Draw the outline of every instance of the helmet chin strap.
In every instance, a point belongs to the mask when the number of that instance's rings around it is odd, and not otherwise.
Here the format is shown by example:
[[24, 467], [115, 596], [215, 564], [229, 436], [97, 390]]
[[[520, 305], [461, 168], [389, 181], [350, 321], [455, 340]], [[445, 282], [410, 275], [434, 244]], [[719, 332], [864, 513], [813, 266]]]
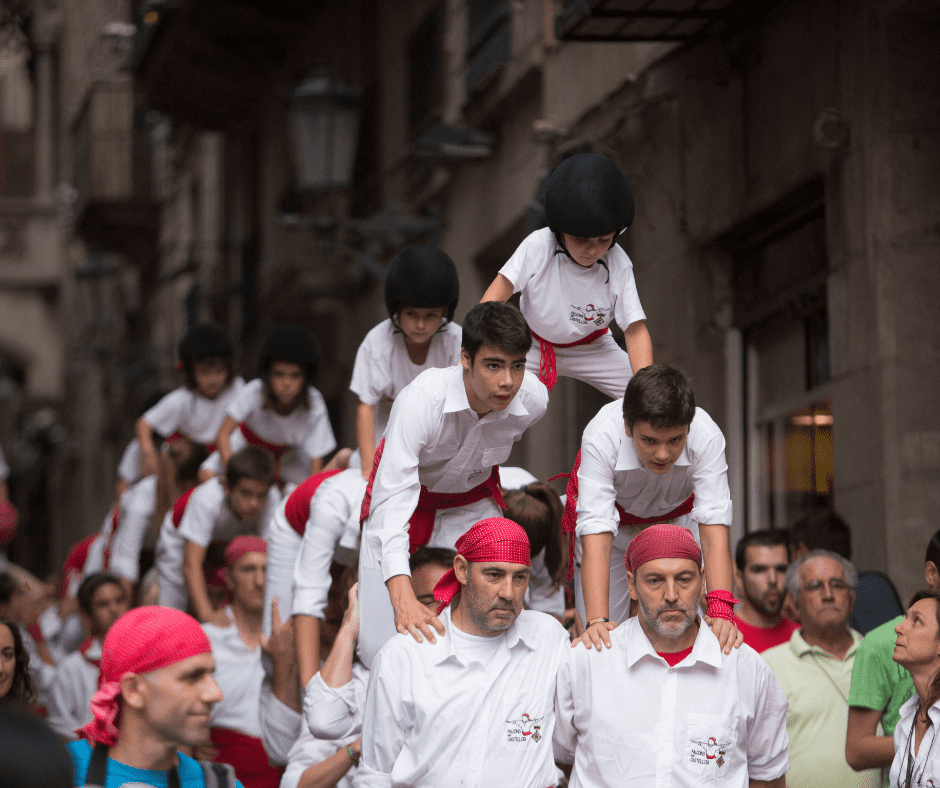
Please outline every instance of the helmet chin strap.
[[[565, 246], [563, 240], [563, 233], [555, 233], [556, 241], [560, 247], [554, 254], [562, 253], [569, 257], [569, 259], [577, 265], [580, 265], [572, 256]], [[607, 277], [605, 284], [609, 282], [610, 272], [607, 263], [602, 259], [599, 258], [595, 261], [607, 270]], [[612, 241], [608, 251], [612, 248], [620, 234], [619, 232]]]

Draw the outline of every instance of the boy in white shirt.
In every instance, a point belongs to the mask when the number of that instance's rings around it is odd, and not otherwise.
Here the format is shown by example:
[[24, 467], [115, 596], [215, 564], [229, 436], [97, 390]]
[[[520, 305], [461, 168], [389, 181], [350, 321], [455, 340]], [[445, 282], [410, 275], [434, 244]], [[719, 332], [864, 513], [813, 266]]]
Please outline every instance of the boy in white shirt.
[[356, 419], [356, 431], [363, 478], [369, 479], [376, 446], [383, 436], [392, 402], [404, 388], [426, 369], [452, 366], [460, 360], [461, 328], [452, 320], [459, 296], [459, 282], [456, 267], [448, 255], [431, 244], [415, 244], [403, 248], [390, 260], [385, 281], [385, 298], [389, 318], [370, 330], [357, 351], [350, 388], [359, 398]]
[[[621, 397], [631, 374], [652, 363], [652, 346], [637, 292], [630, 259], [616, 241], [632, 222], [635, 210], [633, 192], [626, 174], [610, 159], [601, 155], [581, 153], [564, 160], [547, 178], [545, 209], [548, 226], [527, 236], [484, 294], [482, 301], [506, 301], [516, 292], [522, 292], [520, 306], [536, 340], [527, 357], [527, 366], [551, 390], [560, 375], [583, 380], [613, 398]], [[624, 331], [626, 352], [620, 349], [607, 328], [613, 318]]]
[[422, 544], [452, 548], [460, 536], [477, 520], [500, 514], [503, 504], [496, 465], [507, 460], [513, 445], [527, 428], [544, 416], [548, 398], [546, 389], [533, 374], [525, 371], [525, 356], [531, 345], [531, 334], [520, 312], [510, 305], [489, 301], [472, 308], [463, 322], [461, 366], [425, 371], [397, 397], [363, 505], [363, 530], [360, 551], [359, 592], [363, 626], [358, 653], [368, 667], [374, 654], [396, 631], [434, 640], [431, 626], [443, 633], [442, 623], [416, 600], [410, 581], [407, 555]]

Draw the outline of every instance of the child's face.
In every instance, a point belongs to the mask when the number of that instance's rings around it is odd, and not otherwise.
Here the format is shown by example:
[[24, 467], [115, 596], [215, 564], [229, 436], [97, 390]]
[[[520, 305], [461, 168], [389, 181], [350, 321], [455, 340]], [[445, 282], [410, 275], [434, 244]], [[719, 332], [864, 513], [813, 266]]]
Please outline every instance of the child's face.
[[507, 351], [493, 346], [483, 345], [477, 352], [472, 362], [466, 349], [461, 350], [461, 362], [464, 369], [464, 382], [470, 406], [480, 417], [492, 411], [501, 411], [507, 408], [521, 386], [525, 372], [525, 355], [515, 356]]
[[271, 365], [268, 375], [268, 381], [274, 396], [280, 406], [287, 407], [293, 404], [301, 393], [304, 383], [304, 375], [303, 370], [299, 364], [282, 361], [274, 361]]
[[627, 435], [631, 438], [640, 461], [654, 474], [661, 475], [668, 473], [681, 454], [687, 439], [689, 429], [688, 425], [677, 427], [656, 428], [646, 421], [641, 421], [634, 424], [632, 431], [626, 426]]
[[433, 335], [440, 327], [444, 312], [444, 307], [424, 308], [407, 306], [402, 308], [398, 314], [398, 320], [407, 341], [414, 344], [422, 345], [428, 343]]
[[566, 234], [563, 235], [565, 246], [571, 257], [580, 265], [584, 267], [590, 267], [608, 251], [614, 238], [614, 234], [612, 233], [604, 236], [591, 238], [582, 238]]
[[235, 486], [228, 489], [229, 505], [236, 516], [243, 521], [252, 520], [260, 514], [267, 500], [269, 489], [269, 485], [255, 479], [241, 478]]
[[228, 366], [222, 358], [210, 358], [196, 361], [193, 366], [193, 375], [198, 393], [208, 399], [215, 399], [225, 386], [229, 373]]

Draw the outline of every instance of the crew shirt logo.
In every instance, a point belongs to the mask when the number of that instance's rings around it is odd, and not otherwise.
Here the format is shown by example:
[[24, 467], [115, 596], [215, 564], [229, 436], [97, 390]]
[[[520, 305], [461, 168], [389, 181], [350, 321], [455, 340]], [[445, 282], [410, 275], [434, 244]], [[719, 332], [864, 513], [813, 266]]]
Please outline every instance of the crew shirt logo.
[[573, 310], [570, 314], [569, 318], [571, 322], [582, 324], [592, 323], [599, 326], [603, 325], [606, 317], [610, 310], [610, 306], [604, 307], [598, 307], [593, 304], [588, 304], [583, 307], [575, 305], [571, 305]]
[[705, 741], [691, 740], [690, 758], [691, 762], [701, 765], [709, 766], [713, 763], [719, 769], [725, 765], [726, 761], [725, 757], [730, 743], [719, 743], [715, 737], [711, 737]]
[[531, 741], [538, 743], [542, 738], [540, 721], [543, 717], [532, 718], [528, 713], [523, 713], [520, 718], [507, 720], [506, 734], [508, 743], [513, 743]]

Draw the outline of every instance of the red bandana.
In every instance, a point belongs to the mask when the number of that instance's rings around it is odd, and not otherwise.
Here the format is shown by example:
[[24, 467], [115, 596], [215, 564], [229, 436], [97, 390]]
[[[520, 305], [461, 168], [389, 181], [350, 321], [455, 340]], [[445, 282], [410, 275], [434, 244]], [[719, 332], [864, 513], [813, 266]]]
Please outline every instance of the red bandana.
[[683, 527], [670, 524], [656, 524], [644, 529], [632, 539], [625, 557], [627, 571], [635, 572], [638, 567], [647, 562], [663, 558], [680, 558], [689, 559], [702, 566], [702, 553], [690, 530]]
[[[455, 546], [458, 554], [462, 556], [469, 562], [503, 562], [530, 565], [530, 546], [528, 538], [523, 528], [513, 521], [502, 517], [493, 517], [478, 522], [458, 539]], [[452, 568], [439, 580], [434, 589], [434, 597], [440, 604], [436, 613], [440, 614], [462, 588]]]
[[108, 632], [103, 643], [99, 689], [91, 700], [91, 709], [94, 715], [93, 721], [81, 728], [79, 732], [94, 744], [99, 742], [111, 747], [116, 743], [118, 732], [119, 700], [122, 678], [128, 674], [145, 674], [197, 655], [212, 652], [209, 639], [197, 621], [183, 612], [170, 608], [155, 606], [146, 606], [133, 609], [117, 620]]
[[224, 559], [225, 567], [230, 568], [242, 557], [250, 552], [267, 553], [267, 544], [264, 539], [254, 536], [243, 535], [237, 537], [230, 542], [225, 549], [224, 554]]

